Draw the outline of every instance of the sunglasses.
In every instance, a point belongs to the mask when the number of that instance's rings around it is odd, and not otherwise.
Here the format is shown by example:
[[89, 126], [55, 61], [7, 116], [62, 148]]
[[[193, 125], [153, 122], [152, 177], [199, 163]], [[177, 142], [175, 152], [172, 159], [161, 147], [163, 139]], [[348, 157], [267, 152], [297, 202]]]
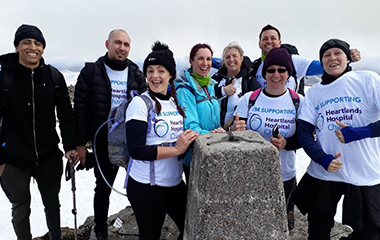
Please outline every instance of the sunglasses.
[[273, 74], [274, 73], [277, 71], [279, 73], [283, 73], [287, 72], [287, 69], [281, 69], [283, 68], [278, 69], [270, 68], [272, 69], [267, 69], [266, 72], [269, 73]]

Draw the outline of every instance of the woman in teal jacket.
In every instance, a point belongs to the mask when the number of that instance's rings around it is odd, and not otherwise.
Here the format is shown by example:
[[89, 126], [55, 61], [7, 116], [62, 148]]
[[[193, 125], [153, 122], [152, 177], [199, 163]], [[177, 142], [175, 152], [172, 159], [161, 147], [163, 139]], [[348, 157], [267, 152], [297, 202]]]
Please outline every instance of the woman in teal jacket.
[[[214, 84], [217, 83], [208, 75], [211, 69], [213, 52], [211, 48], [208, 44], [196, 44], [192, 49], [190, 53], [190, 63], [191, 67], [187, 70], [181, 73], [179, 78], [175, 80], [175, 86], [177, 90], [177, 98], [181, 107], [184, 109], [186, 117], [184, 120], [184, 129], [190, 129], [201, 134], [216, 132], [225, 132], [220, 123], [220, 107], [218, 102], [215, 98]], [[184, 161], [184, 170], [186, 177], [186, 183], [188, 183], [191, 159], [192, 157], [192, 148], [186, 154]]]

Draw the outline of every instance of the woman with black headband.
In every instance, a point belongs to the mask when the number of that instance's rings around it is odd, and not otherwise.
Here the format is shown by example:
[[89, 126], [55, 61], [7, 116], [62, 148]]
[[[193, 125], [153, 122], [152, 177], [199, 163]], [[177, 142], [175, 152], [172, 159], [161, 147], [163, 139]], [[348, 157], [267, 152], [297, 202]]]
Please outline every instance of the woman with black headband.
[[380, 125], [378, 120], [380, 116], [380, 78], [376, 73], [368, 71], [351, 71], [349, 44], [339, 39], [330, 39], [321, 46], [320, 53], [320, 59], [324, 69], [321, 83], [314, 85], [307, 93], [299, 117], [300, 121], [298, 132], [299, 141], [312, 160], [295, 193], [295, 203], [303, 214], [308, 213], [309, 233], [309, 240], [317, 239], [319, 240], [330, 239], [330, 232], [334, 224], [334, 217], [339, 200], [345, 195], [343, 206], [343, 223], [352, 227], [354, 231], [349, 237], [344, 237], [340, 239], [347, 239], [378, 240], [380, 235], [380, 138]]

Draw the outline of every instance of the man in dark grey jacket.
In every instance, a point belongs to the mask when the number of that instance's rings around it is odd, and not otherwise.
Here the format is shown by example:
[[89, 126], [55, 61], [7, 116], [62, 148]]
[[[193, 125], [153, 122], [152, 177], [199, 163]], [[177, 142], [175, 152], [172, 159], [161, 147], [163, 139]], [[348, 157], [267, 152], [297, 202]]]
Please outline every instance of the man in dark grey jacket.
[[[135, 64], [127, 58], [130, 50], [131, 39], [126, 31], [121, 29], [117, 29], [110, 32], [109, 36], [105, 43], [108, 52], [94, 63], [86, 63], [86, 65], [81, 71], [76, 85], [74, 97], [74, 106], [77, 123], [77, 150], [79, 155], [79, 159], [82, 165], [86, 165], [86, 160], [87, 152], [86, 143], [93, 142], [95, 133], [98, 128], [107, 118], [111, 108], [117, 106], [124, 101], [146, 90], [147, 87], [145, 77]], [[97, 166], [95, 166], [94, 171], [96, 179], [96, 183], [94, 200], [95, 232], [98, 239], [107, 239], [108, 234], [107, 229], [107, 221], [109, 205], [109, 198], [111, 190], [107, 185], [101, 175]], [[97, 137], [96, 150], [101, 170], [108, 183], [112, 185], [117, 175], [118, 167], [111, 164], [108, 157], [107, 131], [105, 126], [99, 133]]]
[[16, 53], [11, 53], [0, 56], [0, 82], [1, 86], [0, 97], [2, 104], [0, 108], [0, 115], [2, 119], [0, 158], [0, 183], [5, 193], [12, 205], [12, 223], [18, 240], [31, 240], [29, 217], [30, 213], [30, 181], [32, 177], [36, 180], [45, 209], [46, 219], [51, 239], [56, 240], [61, 238], [60, 223], [60, 211], [59, 194], [62, 174], [63, 172], [62, 153], [58, 147], [60, 140], [56, 131], [56, 109], [66, 158], [71, 154], [76, 155], [75, 147], [75, 120], [66, 85], [63, 75], [55, 68], [45, 64], [42, 56], [46, 43], [41, 31], [37, 27], [29, 25], [21, 25], [16, 32], [14, 42]]

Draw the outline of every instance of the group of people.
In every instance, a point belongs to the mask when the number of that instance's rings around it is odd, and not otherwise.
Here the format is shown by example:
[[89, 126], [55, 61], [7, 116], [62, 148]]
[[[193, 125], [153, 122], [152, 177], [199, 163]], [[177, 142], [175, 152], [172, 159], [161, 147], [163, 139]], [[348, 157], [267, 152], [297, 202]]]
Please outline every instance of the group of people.
[[[0, 183], [12, 206], [12, 222], [18, 240], [31, 239], [29, 219], [30, 211], [30, 178], [35, 178], [44, 203], [47, 223], [51, 239], [55, 240], [61, 237], [58, 193], [63, 169], [62, 154], [58, 147], [59, 140], [55, 125], [58, 117], [65, 157], [76, 164], [89, 165], [90, 157], [86, 144], [94, 141], [94, 135], [101, 124], [106, 121], [110, 110], [125, 101], [131, 100], [125, 116], [127, 141], [132, 163], [126, 177], [125, 187], [138, 224], [140, 239], [159, 239], [166, 214], [172, 218], [180, 232], [178, 239], [183, 239], [186, 209], [187, 189], [191, 168], [192, 144], [199, 134], [246, 130], [256, 131], [279, 150], [289, 229], [294, 229], [294, 204], [304, 214], [308, 213], [309, 239], [329, 239], [338, 202], [344, 194], [343, 222], [353, 228], [353, 233], [343, 239], [380, 239], [380, 163], [379, 141], [380, 131], [380, 77], [371, 71], [351, 71], [350, 61], [360, 61], [360, 53], [341, 40], [331, 39], [324, 43], [320, 50], [320, 61], [289, 54], [281, 45], [281, 35], [278, 29], [270, 25], [265, 26], [258, 35], [262, 56], [253, 62], [245, 55], [241, 46], [236, 42], [229, 43], [223, 51], [223, 64], [211, 78], [209, 74], [213, 64], [213, 51], [210, 45], [202, 43], [193, 46], [190, 53], [190, 68], [177, 73], [173, 53], [165, 43], [156, 41], [144, 62], [142, 72], [128, 57], [131, 46], [131, 39], [125, 30], [118, 29], [111, 31], [105, 43], [108, 52], [94, 63], [87, 63], [80, 73], [75, 88], [74, 105], [72, 109], [64, 77], [54, 67], [45, 64], [42, 57], [46, 44], [42, 32], [35, 26], [24, 24], [17, 29], [14, 42], [16, 52], [0, 56], [1, 116]], [[107, 223], [110, 189], [106, 182], [113, 184], [119, 168], [111, 163], [108, 156], [107, 129], [103, 128], [98, 133], [96, 150], [101, 170], [94, 168], [96, 183], [94, 199], [95, 233], [98, 240], [108, 239]], [[306, 173], [297, 186], [294, 150], [303, 147], [312, 160]], [[322, 82], [312, 87], [304, 97], [300, 95], [298, 79], [311, 75], [322, 75]], [[146, 99], [151, 102], [151, 109], [146, 103]], [[185, 183], [181, 177], [185, 172]]]

